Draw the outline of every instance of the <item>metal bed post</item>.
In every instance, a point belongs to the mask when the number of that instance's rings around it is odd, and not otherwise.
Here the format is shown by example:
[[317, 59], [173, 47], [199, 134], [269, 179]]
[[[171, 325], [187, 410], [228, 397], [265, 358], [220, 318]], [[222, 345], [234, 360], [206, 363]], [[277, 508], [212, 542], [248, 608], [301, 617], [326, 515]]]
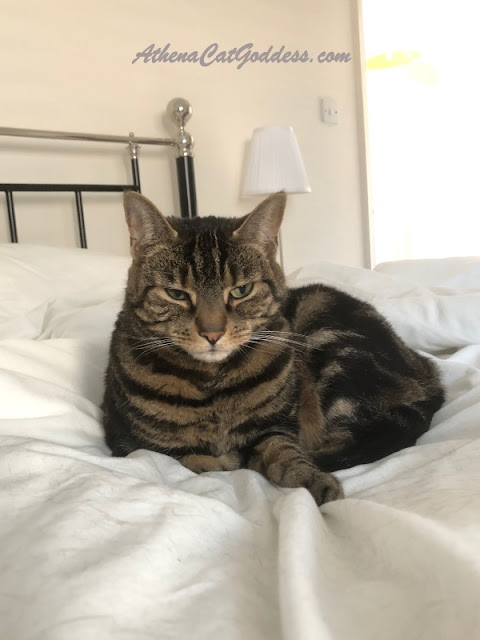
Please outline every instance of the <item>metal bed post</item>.
[[[139, 167], [138, 162], [139, 145], [131, 141], [128, 146], [130, 152], [131, 158], [131, 165], [133, 181], [133, 185], [136, 191], [141, 192], [140, 179]], [[130, 132], [130, 138], [134, 139], [134, 133]]]
[[0, 191], [5, 193], [8, 217], [10, 239], [12, 243], [18, 243], [18, 235], [14, 203], [14, 192], [69, 192], [74, 193], [80, 243], [81, 248], [87, 248], [87, 239], [82, 196], [82, 192], [122, 192], [128, 190], [141, 191], [138, 155], [141, 144], [177, 147], [178, 154], [176, 162], [181, 215], [183, 217], [195, 217], [197, 213], [193, 159], [193, 137], [185, 131], [184, 127], [192, 112], [190, 104], [182, 98], [177, 98], [169, 102], [168, 109], [179, 130], [175, 139], [138, 137], [131, 133], [127, 136], [49, 131], [0, 127], [0, 135], [19, 137], [64, 140], [105, 142], [116, 143], [127, 143], [131, 158], [132, 184], [123, 185], [115, 184], [42, 184], [12, 183], [0, 183]]
[[9, 227], [11, 242], [16, 243], [18, 242], [18, 238], [16, 222], [15, 211], [14, 207], [13, 194], [11, 190], [5, 190], [7, 209], [8, 215]]
[[87, 244], [85, 224], [84, 218], [83, 205], [82, 195], [81, 191], [75, 191], [75, 195], [77, 215], [79, 234], [80, 238], [80, 242], [81, 248], [87, 248]]
[[181, 98], [176, 98], [171, 101], [167, 107], [167, 112], [178, 128], [179, 130], [175, 138], [175, 142], [177, 147], [178, 156], [176, 160], [177, 176], [180, 204], [181, 216], [191, 218], [197, 216], [197, 209], [196, 192], [193, 159], [193, 150], [194, 140], [192, 136], [185, 131], [185, 125], [192, 115], [192, 108], [188, 101]]

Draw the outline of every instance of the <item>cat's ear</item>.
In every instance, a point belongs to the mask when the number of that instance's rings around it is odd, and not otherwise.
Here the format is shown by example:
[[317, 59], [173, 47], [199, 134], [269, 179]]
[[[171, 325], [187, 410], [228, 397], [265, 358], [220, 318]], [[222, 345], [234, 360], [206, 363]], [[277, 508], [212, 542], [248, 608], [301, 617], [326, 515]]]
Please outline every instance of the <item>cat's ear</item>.
[[177, 231], [173, 228], [167, 220], [151, 201], [142, 195], [134, 191], [126, 191], [124, 194], [124, 206], [126, 219], [129, 230], [131, 241], [131, 252], [134, 257], [141, 254], [147, 247], [156, 244], [161, 244], [169, 246], [174, 242], [178, 235]]
[[286, 204], [286, 196], [285, 192], [279, 192], [270, 196], [264, 200], [249, 214], [246, 217], [239, 227], [233, 233], [233, 237], [249, 243], [260, 244], [264, 249], [276, 248], [278, 235]]

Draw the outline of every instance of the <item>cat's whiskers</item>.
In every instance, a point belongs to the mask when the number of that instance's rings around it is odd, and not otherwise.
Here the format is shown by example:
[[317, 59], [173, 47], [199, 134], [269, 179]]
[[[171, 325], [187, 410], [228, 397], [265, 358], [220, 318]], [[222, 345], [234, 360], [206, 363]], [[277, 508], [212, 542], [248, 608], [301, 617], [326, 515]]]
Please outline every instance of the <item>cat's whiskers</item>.
[[158, 338], [153, 336], [144, 338], [138, 338], [135, 336], [126, 336], [134, 339], [136, 342], [133, 351], [137, 353], [135, 361], [140, 357], [148, 354], [160, 351], [167, 348], [179, 348], [169, 337]]
[[153, 351], [164, 349], [168, 347], [173, 347], [176, 345], [169, 343], [152, 343], [147, 345], [139, 346], [136, 351], [140, 351], [142, 353], [147, 353]]
[[[298, 348], [305, 349], [305, 343], [291, 338], [280, 335], [278, 335], [274, 332], [264, 330], [260, 331], [253, 335], [250, 341], [258, 343], [267, 343], [276, 344], [280, 343], [284, 344], [293, 348]], [[289, 335], [286, 331], [285, 333]]]
[[280, 335], [293, 336], [297, 336], [304, 339], [307, 337], [305, 334], [302, 334], [291, 331], [282, 331], [266, 329], [260, 329], [255, 333], [263, 333], [271, 335]]
[[274, 340], [282, 342], [286, 342], [297, 345], [301, 346], [305, 346], [305, 343], [303, 342], [282, 336], [268, 335], [264, 335], [256, 337], [256, 339], [261, 340]]

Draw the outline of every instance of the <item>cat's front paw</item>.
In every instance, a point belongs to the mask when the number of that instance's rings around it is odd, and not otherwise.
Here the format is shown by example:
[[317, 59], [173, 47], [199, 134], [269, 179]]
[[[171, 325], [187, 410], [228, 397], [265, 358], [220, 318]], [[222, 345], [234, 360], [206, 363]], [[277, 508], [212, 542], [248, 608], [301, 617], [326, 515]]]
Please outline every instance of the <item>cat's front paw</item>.
[[197, 474], [210, 471], [226, 471], [239, 469], [241, 465], [241, 458], [239, 453], [234, 452], [218, 456], [200, 455], [192, 454], [180, 458], [180, 462], [186, 467]]
[[322, 471], [310, 463], [285, 465], [285, 461], [271, 465], [267, 470], [267, 477], [280, 486], [291, 488], [298, 487], [304, 487], [311, 493], [318, 505], [321, 505], [327, 502], [343, 498], [343, 491], [340, 483], [332, 474]]
[[313, 496], [318, 505], [331, 501], [343, 498], [344, 496], [342, 487], [339, 481], [331, 474], [318, 470], [313, 474], [311, 479], [306, 487]]

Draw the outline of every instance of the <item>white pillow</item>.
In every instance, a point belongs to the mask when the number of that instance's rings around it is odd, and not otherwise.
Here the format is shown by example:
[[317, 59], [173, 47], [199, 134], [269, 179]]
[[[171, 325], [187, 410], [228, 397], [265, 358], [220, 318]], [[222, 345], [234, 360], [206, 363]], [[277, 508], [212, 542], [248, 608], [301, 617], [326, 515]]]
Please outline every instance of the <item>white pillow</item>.
[[480, 257], [476, 256], [469, 257], [453, 257], [437, 259], [405, 260], [381, 263], [374, 267], [374, 271], [398, 278], [407, 280], [431, 287], [463, 290], [480, 289]]
[[112, 324], [122, 300], [130, 257], [103, 255], [84, 249], [75, 249], [16, 244], [0, 244], [0, 338], [22, 338], [61, 337], [68, 333], [68, 323], [65, 316], [70, 316], [72, 326], [77, 332], [83, 328], [87, 331], [96, 326], [96, 318], [100, 323], [102, 335]]

